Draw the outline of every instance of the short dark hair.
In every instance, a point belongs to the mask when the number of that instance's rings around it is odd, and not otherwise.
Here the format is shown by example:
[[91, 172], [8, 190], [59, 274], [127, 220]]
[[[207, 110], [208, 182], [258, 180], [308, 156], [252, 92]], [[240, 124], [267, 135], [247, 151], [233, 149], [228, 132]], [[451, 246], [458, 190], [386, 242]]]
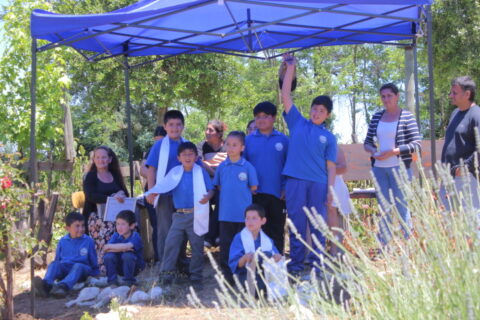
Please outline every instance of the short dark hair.
[[476, 85], [474, 81], [471, 77], [467, 76], [462, 76], [456, 78], [452, 80], [451, 84], [452, 86], [456, 85], [460, 86], [463, 91], [470, 91], [470, 94], [469, 101], [473, 102], [475, 98], [475, 93]]
[[119, 212], [116, 217], [116, 220], [121, 219], [125, 221], [130, 225], [132, 225], [136, 223], [136, 219], [135, 214], [133, 211], [129, 210], [123, 210]]
[[167, 135], [166, 131], [163, 126], [157, 126], [154, 132], [154, 137], [161, 136], [165, 136]]
[[165, 113], [163, 121], [165, 125], [170, 119], [180, 119], [183, 125], [184, 123], [184, 117], [181, 111], [177, 110], [170, 110]]
[[272, 103], [268, 101], [264, 101], [264, 102], [259, 103], [254, 107], [253, 112], [254, 116], [262, 112], [268, 115], [275, 116], [277, 115], [277, 107]]
[[245, 144], [245, 133], [240, 131], [231, 131], [227, 136], [227, 138], [231, 137], [235, 137], [239, 139], [242, 143], [244, 146]]
[[322, 96], [318, 96], [312, 100], [311, 107], [312, 107], [315, 105], [322, 105], [327, 109], [328, 113], [331, 113], [333, 108], [333, 104], [331, 99], [329, 96], [325, 95], [320, 95]]
[[266, 215], [265, 210], [261, 205], [257, 204], [254, 203], [254, 204], [249, 205], [245, 210], [244, 214], [246, 218], [246, 213], [249, 211], [256, 211], [261, 218], [266, 218]]
[[398, 95], [399, 91], [398, 87], [393, 83], [389, 83], [382, 85], [379, 90], [379, 92], [383, 91], [384, 90], [390, 90], [396, 95]]
[[248, 131], [251, 124], [256, 122], [255, 121], [254, 119], [252, 120], [250, 120], [247, 125], [246, 127], [246, 131]]
[[66, 226], [70, 226], [72, 224], [77, 221], [81, 221], [83, 224], [85, 221], [85, 219], [83, 215], [78, 212], [74, 211], [67, 214], [64, 220], [66, 225]]
[[190, 150], [194, 151], [197, 156], [198, 154], [198, 152], [197, 148], [194, 143], [188, 141], [186, 142], [182, 142], [179, 146], [177, 150], [177, 156], [179, 156], [182, 152], [186, 150]]

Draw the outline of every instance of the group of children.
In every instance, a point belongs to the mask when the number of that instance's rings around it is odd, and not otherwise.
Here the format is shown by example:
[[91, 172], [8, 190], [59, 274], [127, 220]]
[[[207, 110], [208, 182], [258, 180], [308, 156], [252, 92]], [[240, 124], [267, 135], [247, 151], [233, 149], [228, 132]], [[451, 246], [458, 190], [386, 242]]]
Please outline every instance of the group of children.
[[[57, 245], [54, 261], [48, 266], [47, 271], [43, 280], [38, 276], [34, 278], [34, 289], [39, 296], [46, 297], [50, 295], [59, 298], [64, 298], [77, 282], [84, 281], [90, 276], [94, 277], [100, 274], [95, 246], [92, 238], [85, 234], [85, 220], [82, 214], [75, 212], [70, 212], [65, 218], [65, 227], [68, 233], [60, 239]], [[107, 281], [109, 285], [133, 285], [136, 281], [135, 277], [145, 266], [143, 258], [143, 245], [139, 234], [135, 231], [136, 223], [136, 217], [132, 211], [124, 210], [119, 213], [116, 218], [116, 232], [104, 247], [104, 262], [106, 267]], [[118, 275], [124, 276], [122, 280]]]
[[[285, 55], [284, 60], [286, 71], [282, 89], [282, 98], [285, 110], [283, 115], [290, 131], [290, 139], [273, 128], [277, 113], [277, 107], [269, 102], [261, 102], [253, 110], [257, 129], [246, 137], [243, 132], [233, 131], [228, 134], [225, 141], [227, 157], [216, 169], [213, 183], [199, 158], [196, 146], [182, 137], [185, 119], [179, 110], [169, 110], [164, 117], [165, 137], [154, 144], [146, 160], [148, 189], [145, 194], [147, 202], [155, 206], [157, 221], [157, 251], [161, 273], [160, 280], [167, 285], [176, 279], [178, 262], [185, 253], [186, 241], [190, 241], [191, 257], [189, 264], [189, 275], [192, 286], [201, 289], [203, 264], [203, 236], [207, 233], [209, 224], [209, 201], [219, 191], [220, 257], [220, 266], [227, 280], [232, 282], [234, 273], [242, 280], [246, 273], [246, 265], [252, 262], [254, 252], [259, 248], [276, 261], [280, 259], [284, 251], [284, 229], [285, 223], [284, 198], [288, 214], [298, 233], [290, 233], [290, 255], [289, 272], [296, 275], [303, 270], [306, 250], [299, 236], [305, 239], [309, 230], [314, 238], [313, 247], [319, 253], [318, 243], [324, 246], [324, 237], [308, 220], [303, 208], [312, 208], [326, 220], [327, 202], [331, 201], [330, 187], [335, 185], [336, 138], [323, 126], [332, 109], [332, 102], [328, 96], [319, 96], [313, 100], [309, 120], [303, 117], [294, 105], [290, 95], [295, 63], [293, 56]], [[66, 221], [68, 233], [59, 243], [55, 260], [49, 267], [45, 279], [41, 280], [38, 286], [43, 293], [50, 291], [52, 295], [63, 296], [78, 280], [98, 273], [93, 243], [82, 231], [83, 217], [77, 214], [70, 214]], [[132, 284], [135, 280], [134, 275], [143, 268], [141, 239], [134, 229], [136, 218], [123, 211], [116, 219], [116, 233], [104, 248], [108, 283], [118, 283], [118, 274], [123, 275], [123, 283]], [[318, 255], [312, 254], [310, 260], [313, 266], [318, 268]], [[55, 278], [62, 280], [54, 284]]]

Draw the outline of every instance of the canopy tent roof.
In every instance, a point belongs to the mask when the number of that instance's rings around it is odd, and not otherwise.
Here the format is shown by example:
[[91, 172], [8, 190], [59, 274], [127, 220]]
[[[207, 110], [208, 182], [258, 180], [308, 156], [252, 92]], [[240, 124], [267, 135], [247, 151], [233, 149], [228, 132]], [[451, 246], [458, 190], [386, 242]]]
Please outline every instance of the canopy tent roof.
[[431, 0], [278, 0], [142, 0], [130, 6], [104, 14], [72, 15], [63, 15], [35, 9], [31, 16], [31, 33], [33, 38], [48, 40], [50, 43], [37, 50], [44, 51], [58, 46], [67, 45], [75, 48], [89, 60], [96, 61], [120, 55], [133, 56], [143, 56], [154, 55], [164, 58], [175, 55], [211, 52], [251, 56], [255, 53], [274, 48], [299, 49], [317, 46], [368, 43], [396, 43], [400, 40], [413, 40], [418, 32], [423, 6], [431, 4]]

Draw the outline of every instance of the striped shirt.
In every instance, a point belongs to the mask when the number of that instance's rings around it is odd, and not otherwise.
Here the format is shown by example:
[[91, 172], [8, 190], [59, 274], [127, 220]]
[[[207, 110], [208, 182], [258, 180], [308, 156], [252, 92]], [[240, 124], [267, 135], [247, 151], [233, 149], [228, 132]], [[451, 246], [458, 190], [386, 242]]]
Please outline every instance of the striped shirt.
[[[412, 113], [406, 110], [401, 109], [400, 116], [398, 121], [395, 139], [395, 145], [400, 151], [400, 156], [406, 167], [409, 168], [412, 161], [412, 153], [416, 151], [420, 153], [421, 147], [421, 140], [417, 123]], [[366, 138], [363, 145], [369, 145], [377, 148], [375, 139], [379, 134], [377, 131], [378, 124], [385, 111], [385, 109], [374, 114], [370, 122]], [[372, 157], [372, 166], [374, 161]]]

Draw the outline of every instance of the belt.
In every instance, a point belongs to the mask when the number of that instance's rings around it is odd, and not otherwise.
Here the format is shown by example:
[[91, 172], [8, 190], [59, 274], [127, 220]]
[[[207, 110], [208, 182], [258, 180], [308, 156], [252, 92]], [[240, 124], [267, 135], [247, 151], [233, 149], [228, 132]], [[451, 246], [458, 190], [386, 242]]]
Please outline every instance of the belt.
[[177, 208], [179, 209], [175, 209], [175, 212], [186, 214], [190, 214], [193, 213], [194, 209], [192, 208]]

